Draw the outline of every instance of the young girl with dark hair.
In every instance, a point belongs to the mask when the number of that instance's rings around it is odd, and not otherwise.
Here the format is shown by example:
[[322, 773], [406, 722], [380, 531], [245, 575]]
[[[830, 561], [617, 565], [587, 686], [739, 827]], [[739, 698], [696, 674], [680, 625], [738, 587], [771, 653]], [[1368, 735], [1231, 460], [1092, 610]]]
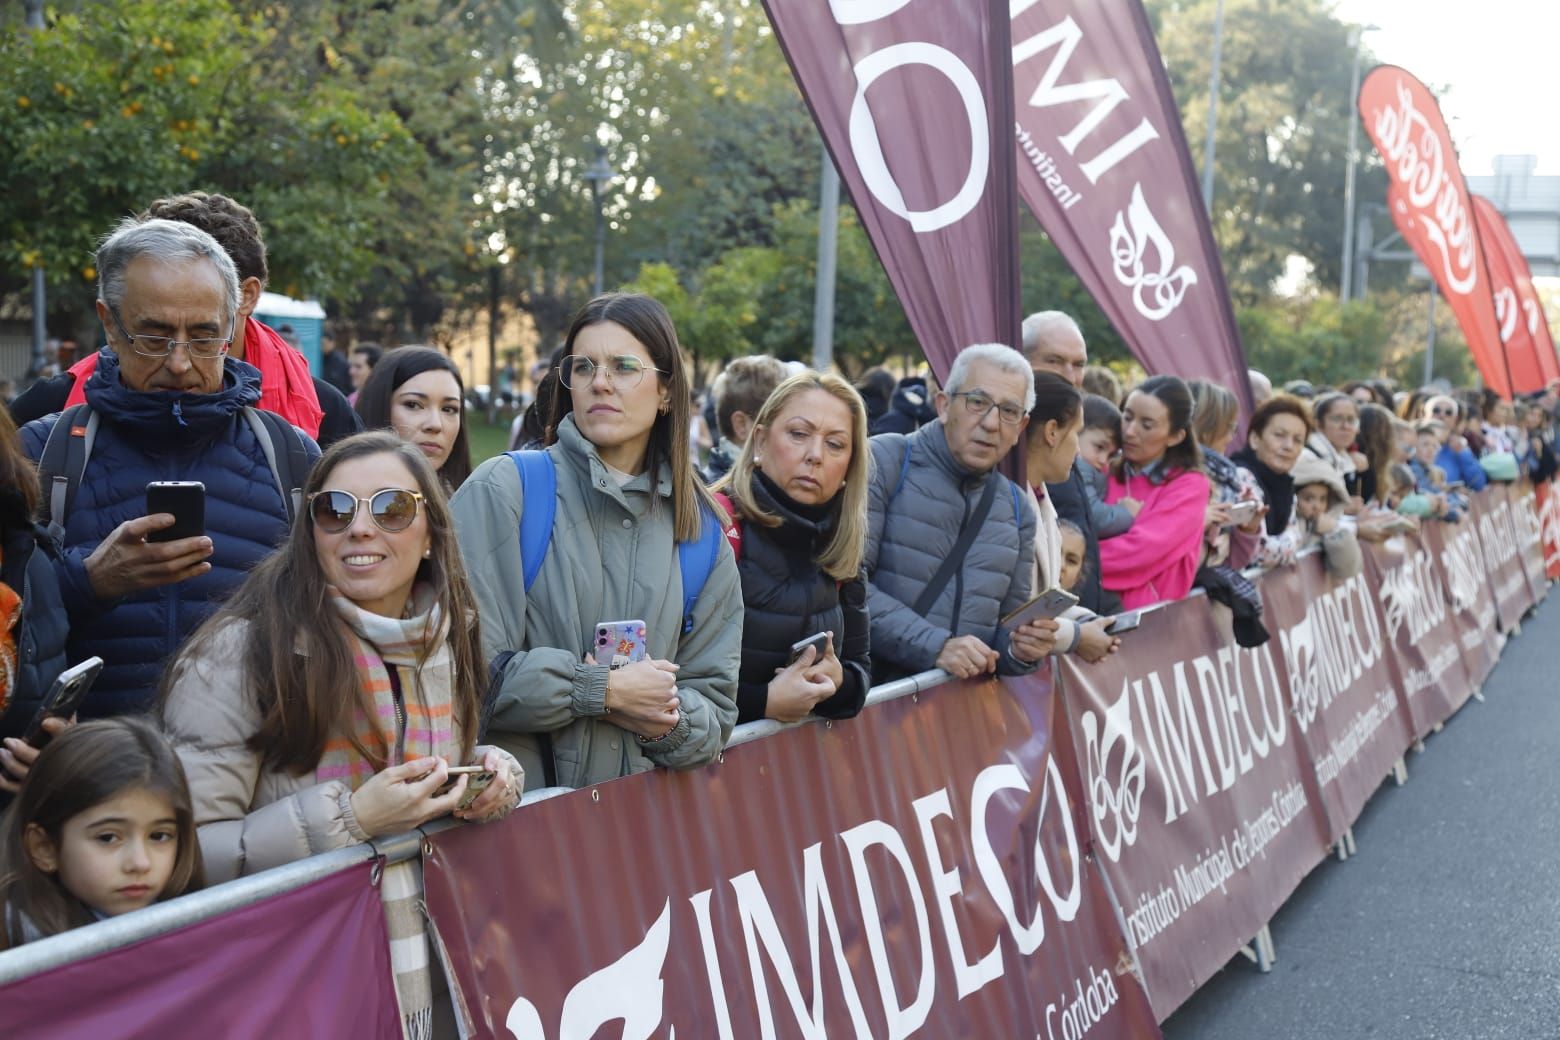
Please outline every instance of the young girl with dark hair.
[[160, 733], [140, 718], [122, 717], [83, 723], [61, 732], [38, 756], [27, 782], [5, 817], [0, 852], [0, 950], [138, 909], [203, 887], [203, 872], [189, 789], [179, 760]]
[[1201, 558], [1202, 540], [1211, 488], [1202, 470], [1201, 453], [1192, 427], [1193, 403], [1188, 385], [1174, 376], [1152, 376], [1129, 394], [1123, 409], [1123, 449], [1110, 478], [1107, 501], [1112, 503], [1130, 497], [1143, 503], [1129, 532], [1100, 543], [1101, 584], [1120, 595], [1124, 607], [1128, 609], [1181, 598], [1189, 593]]

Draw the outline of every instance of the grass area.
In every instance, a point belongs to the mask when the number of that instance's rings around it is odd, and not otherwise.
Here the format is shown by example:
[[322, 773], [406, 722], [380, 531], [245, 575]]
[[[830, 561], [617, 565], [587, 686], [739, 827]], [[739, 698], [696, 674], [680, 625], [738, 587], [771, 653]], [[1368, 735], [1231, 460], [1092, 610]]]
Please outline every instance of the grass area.
[[509, 432], [509, 420], [501, 420], [500, 424], [490, 426], [481, 415], [472, 415], [468, 428], [473, 466], [501, 453], [506, 449]]

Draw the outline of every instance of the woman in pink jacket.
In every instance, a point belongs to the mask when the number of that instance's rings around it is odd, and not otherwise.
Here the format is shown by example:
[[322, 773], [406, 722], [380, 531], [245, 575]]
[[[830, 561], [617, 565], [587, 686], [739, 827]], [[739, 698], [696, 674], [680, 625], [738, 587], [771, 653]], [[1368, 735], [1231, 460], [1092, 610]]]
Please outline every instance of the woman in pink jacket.
[[1143, 504], [1130, 530], [1100, 543], [1101, 583], [1118, 594], [1127, 609], [1185, 597], [1191, 589], [1200, 558], [1205, 515], [1210, 499], [1210, 483], [1202, 471], [1201, 453], [1192, 428], [1193, 401], [1186, 383], [1174, 376], [1155, 376], [1140, 384], [1128, 397], [1123, 410], [1123, 450], [1112, 469], [1106, 499], [1110, 503], [1130, 496]]

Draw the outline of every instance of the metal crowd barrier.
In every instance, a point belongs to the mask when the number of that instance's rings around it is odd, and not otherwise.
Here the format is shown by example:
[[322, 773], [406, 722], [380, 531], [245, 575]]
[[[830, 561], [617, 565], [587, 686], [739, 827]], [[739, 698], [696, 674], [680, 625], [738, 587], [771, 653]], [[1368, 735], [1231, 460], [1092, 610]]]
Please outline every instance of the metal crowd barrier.
[[[403, 861], [419, 855], [424, 836], [467, 824], [446, 816], [412, 832], [328, 852], [217, 885], [163, 903], [0, 952], [0, 986], [139, 942], [299, 889], [324, 878], [382, 857], [387, 864]], [[933, 670], [871, 688], [865, 707], [919, 693], [952, 680], [943, 670]], [[813, 717], [793, 724], [761, 719], [735, 728], [726, 749], [766, 738], [785, 729], [827, 721]], [[573, 791], [568, 787], [537, 789], [523, 796], [520, 808]]]

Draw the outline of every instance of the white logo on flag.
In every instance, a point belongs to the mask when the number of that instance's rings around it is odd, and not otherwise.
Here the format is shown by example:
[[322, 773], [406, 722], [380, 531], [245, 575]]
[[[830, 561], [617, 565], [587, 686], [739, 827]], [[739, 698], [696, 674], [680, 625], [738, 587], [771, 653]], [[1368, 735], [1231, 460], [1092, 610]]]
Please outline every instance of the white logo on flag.
[[[1081, 720], [1085, 746], [1085, 765], [1088, 788], [1086, 797], [1101, 846], [1112, 862], [1118, 861], [1123, 844], [1130, 846], [1135, 842], [1143, 792], [1146, 781], [1146, 761], [1134, 738], [1130, 690], [1125, 683], [1118, 701], [1098, 712], [1091, 710], [1084, 713]], [[1121, 745], [1119, 765], [1113, 769], [1108, 768], [1117, 744]]]
[[[1140, 183], [1134, 185], [1126, 213], [1118, 212], [1110, 230], [1110, 244], [1115, 276], [1122, 285], [1133, 290], [1133, 302], [1137, 311], [1150, 320], [1159, 321], [1169, 316], [1182, 302], [1188, 289], [1199, 281], [1197, 275], [1188, 265], [1177, 266], [1173, 243], [1147, 205]], [[1151, 261], [1157, 264], [1150, 269]]]

